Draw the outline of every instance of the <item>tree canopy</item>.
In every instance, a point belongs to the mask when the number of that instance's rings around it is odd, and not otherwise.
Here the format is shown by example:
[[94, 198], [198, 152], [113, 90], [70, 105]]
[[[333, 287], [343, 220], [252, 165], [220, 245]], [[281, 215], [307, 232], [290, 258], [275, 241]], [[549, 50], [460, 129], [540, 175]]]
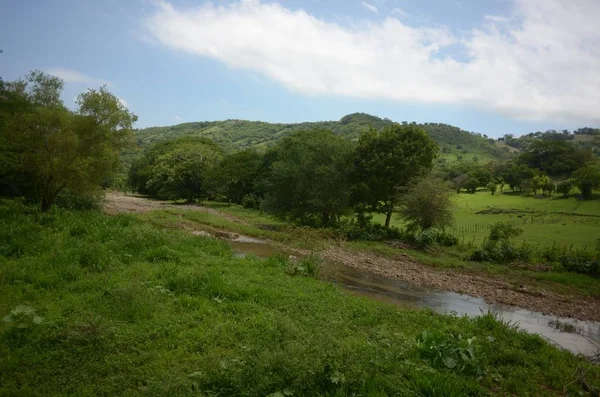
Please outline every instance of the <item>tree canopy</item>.
[[389, 228], [390, 220], [399, 194], [404, 191], [413, 180], [431, 170], [438, 148], [435, 142], [428, 136], [424, 130], [413, 124], [405, 125], [393, 124], [379, 131], [372, 129], [360, 136], [359, 141], [354, 153], [354, 162], [353, 179], [355, 184], [354, 195], [354, 202], [362, 204], [376, 211], [386, 213], [386, 218], [385, 226]]
[[[47, 211], [60, 193], [67, 189], [74, 193], [83, 194], [98, 188], [103, 181], [115, 172], [119, 159], [119, 151], [133, 143], [133, 124], [138, 118], [126, 109], [115, 96], [102, 87], [98, 90], [89, 90], [78, 97], [79, 108], [74, 112], [67, 109], [59, 98], [64, 84], [60, 79], [35, 70], [29, 74], [26, 79], [2, 84], [0, 96], [0, 150], [2, 186], [12, 186], [6, 193], [22, 195], [40, 200], [42, 211]], [[112, 119], [110, 123], [103, 122], [106, 117]]]
[[267, 193], [265, 198], [264, 207], [267, 211], [294, 219], [313, 217], [322, 225], [329, 225], [337, 221], [340, 216], [348, 211], [350, 189], [349, 172], [351, 164], [352, 143], [328, 131], [314, 130], [295, 134], [280, 141], [273, 150], [275, 160], [272, 164], [267, 182]]

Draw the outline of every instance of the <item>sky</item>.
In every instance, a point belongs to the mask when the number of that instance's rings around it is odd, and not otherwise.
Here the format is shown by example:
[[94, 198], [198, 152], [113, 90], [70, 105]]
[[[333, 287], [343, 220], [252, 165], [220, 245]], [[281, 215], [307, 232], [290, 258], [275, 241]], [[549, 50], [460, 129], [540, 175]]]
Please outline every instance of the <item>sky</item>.
[[35, 68], [64, 79], [63, 101], [74, 109], [76, 94], [103, 84], [139, 117], [137, 128], [208, 120], [243, 119], [285, 123], [339, 119], [348, 113], [363, 112], [397, 121], [440, 122], [496, 137], [509, 133], [517, 135], [540, 130], [600, 127], [600, 0], [237, 0], [233, 1], [169, 0], [1, 0], [0, 5], [0, 78], [14, 81]]

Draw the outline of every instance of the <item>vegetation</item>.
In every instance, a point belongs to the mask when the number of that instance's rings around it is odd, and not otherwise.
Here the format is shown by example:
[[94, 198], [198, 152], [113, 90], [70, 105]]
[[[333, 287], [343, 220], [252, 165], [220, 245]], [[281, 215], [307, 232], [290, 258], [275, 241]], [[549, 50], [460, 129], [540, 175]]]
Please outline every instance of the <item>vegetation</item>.
[[29, 197], [40, 202], [42, 211], [48, 211], [59, 195], [66, 190], [80, 194], [92, 193], [117, 170], [120, 150], [131, 145], [133, 136], [132, 127], [137, 117], [131, 113], [104, 87], [81, 94], [77, 100], [79, 108], [74, 112], [67, 109], [60, 99], [63, 83], [60, 79], [35, 71], [28, 75], [26, 79], [0, 85], [0, 168], [1, 184], [9, 194]]
[[576, 394], [583, 391], [577, 368], [585, 368], [586, 385], [598, 388], [599, 368], [553, 347], [539, 337], [514, 330], [488, 315], [473, 319], [439, 315], [426, 311], [409, 311], [347, 295], [337, 287], [318, 281], [301, 271], [288, 273], [288, 262], [283, 259], [236, 258], [226, 243], [173, 230], [168, 232], [132, 215], [106, 216], [94, 211], [75, 212], [55, 209], [45, 214], [6, 200], [0, 204], [0, 315], [0, 384], [7, 395], [51, 394], [136, 395], [388, 395], [400, 394], [453, 396], [493, 394]]
[[220, 148], [211, 141], [203, 138], [185, 137], [174, 141], [164, 142], [157, 145], [145, 153], [143, 157], [133, 164], [130, 174], [130, 183], [132, 188], [143, 194], [163, 199], [175, 199], [182, 198], [188, 201], [204, 197], [207, 192], [206, 185], [207, 175], [218, 163], [222, 156]]
[[[274, 160], [266, 183], [267, 189], [263, 208], [272, 213], [295, 220], [302, 219], [304, 224], [308, 224], [328, 226], [339, 221], [340, 216], [349, 212], [350, 183], [349, 178], [352, 150], [350, 142], [327, 131], [312, 131], [299, 133], [283, 139], [274, 150]], [[310, 219], [314, 217], [318, 218], [318, 223]]]
[[360, 137], [354, 156], [353, 179], [355, 183], [354, 201], [359, 204], [375, 211], [386, 214], [385, 226], [389, 227], [392, 215], [395, 209], [398, 197], [415, 179], [423, 176], [432, 168], [437, 150], [435, 142], [431, 140], [423, 130], [413, 125], [392, 125], [379, 132], [372, 129]]
[[[393, 124], [393, 121], [362, 113], [353, 113], [343, 117], [338, 121], [309, 122], [293, 124], [270, 123], [241, 120], [231, 120], [208, 122], [187, 123], [165, 127], [154, 127], [138, 130], [138, 144], [143, 147], [149, 147], [156, 143], [174, 139], [185, 136], [201, 136], [212, 140], [228, 151], [234, 151], [247, 148], [264, 149], [274, 146], [279, 139], [301, 131], [328, 130], [351, 141], [357, 141], [361, 134], [366, 132], [371, 128], [378, 130]], [[442, 149], [442, 157], [452, 159], [459, 155], [467, 154], [484, 159], [506, 159], [510, 157], [510, 152], [506, 147], [502, 147], [484, 135], [468, 132], [447, 124], [437, 123], [426, 123], [422, 124], [402, 122], [401, 125], [412, 125], [423, 129]]]
[[[512, 155], [486, 137], [441, 124], [396, 123], [364, 114], [347, 115], [338, 122], [281, 125], [235, 121], [190, 124], [141, 131], [137, 137], [144, 150], [135, 155], [132, 141], [135, 118], [105, 86], [79, 95], [77, 111], [68, 110], [61, 101], [62, 80], [35, 71], [24, 80], [0, 83], [0, 188], [11, 200], [0, 200], [0, 383], [5, 394], [43, 394], [262, 395], [451, 395], [577, 393], [598, 383], [599, 369], [572, 355], [555, 349], [537, 337], [520, 333], [489, 315], [471, 319], [399, 310], [344, 295], [337, 287], [315, 280], [324, 262], [315, 254], [304, 257], [237, 258], [228, 245], [206, 236], [193, 236], [180, 230], [200, 222], [294, 243], [294, 248], [311, 249], [330, 240], [394, 256], [400, 248], [428, 264], [504, 274], [508, 278], [531, 277], [556, 289], [598, 297], [597, 278], [600, 272], [600, 242], [596, 241], [600, 215], [593, 190], [600, 188], [600, 169], [593, 145], [578, 145], [571, 135], [596, 137], [596, 129], [580, 129], [577, 133], [533, 135]], [[104, 216], [98, 210], [102, 188], [122, 184], [124, 169], [118, 154], [128, 165], [128, 187], [151, 197], [192, 203], [202, 200], [236, 203], [256, 211], [244, 215], [262, 223], [232, 222], [210, 213], [183, 214], [172, 208], [139, 216]], [[585, 378], [564, 379], [586, 364]], [[535, 236], [538, 246], [519, 239]], [[582, 246], [563, 246], [573, 240]]]
[[422, 179], [415, 183], [406, 195], [402, 196], [402, 200], [399, 214], [406, 224], [409, 231], [424, 231], [434, 228], [443, 229], [452, 225], [454, 221], [453, 210], [453, 203], [451, 199], [451, 189], [442, 180], [431, 177], [427, 177]]

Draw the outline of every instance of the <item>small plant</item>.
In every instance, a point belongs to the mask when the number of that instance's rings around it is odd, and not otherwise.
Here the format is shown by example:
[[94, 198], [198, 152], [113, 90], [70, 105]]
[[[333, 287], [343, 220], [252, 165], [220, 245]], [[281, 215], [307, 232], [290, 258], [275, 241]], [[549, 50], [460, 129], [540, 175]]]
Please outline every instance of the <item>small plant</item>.
[[318, 277], [323, 260], [317, 253], [313, 252], [305, 257], [300, 259], [293, 256], [290, 256], [285, 262], [285, 269], [287, 273], [293, 276], [299, 275], [302, 276]]
[[16, 329], [22, 329], [27, 328], [33, 325], [37, 325], [43, 323], [43, 318], [36, 314], [36, 310], [30, 306], [24, 305], [18, 305], [7, 315], [3, 317], [2, 321], [8, 323], [12, 323]]
[[425, 359], [430, 362], [433, 367], [440, 368], [445, 368], [467, 375], [483, 376], [485, 367], [485, 355], [482, 348], [477, 342], [476, 337], [464, 338], [461, 334], [449, 331], [445, 332], [437, 331], [423, 331], [417, 338], [416, 346], [419, 351], [421, 358]]
[[570, 333], [579, 333], [582, 331], [581, 330], [578, 326], [568, 322], [561, 321], [557, 319], [553, 320], [552, 320], [547, 324], [551, 327], [561, 332]]

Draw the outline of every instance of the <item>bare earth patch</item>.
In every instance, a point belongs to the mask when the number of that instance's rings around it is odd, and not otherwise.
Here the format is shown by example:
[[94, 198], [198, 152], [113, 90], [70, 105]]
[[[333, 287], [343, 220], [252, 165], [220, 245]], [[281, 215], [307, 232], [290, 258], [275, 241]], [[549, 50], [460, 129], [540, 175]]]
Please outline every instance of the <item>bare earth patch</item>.
[[[482, 298], [489, 303], [502, 303], [552, 315], [575, 318], [581, 320], [600, 321], [600, 299], [567, 296], [548, 291], [541, 292], [530, 289], [525, 284], [516, 289], [509, 283], [500, 278], [476, 276], [457, 271], [441, 270], [423, 265], [406, 254], [399, 254], [397, 258], [385, 258], [372, 253], [351, 251], [338, 246], [331, 246], [322, 253], [325, 260], [341, 263], [345, 265], [393, 279], [401, 280], [415, 285], [431, 287]], [[207, 212], [223, 217], [234, 222], [247, 224], [244, 220], [211, 208], [194, 205], [175, 205], [138, 196], [132, 196], [109, 192], [104, 209], [106, 213], [113, 214], [124, 212], [140, 213], [173, 208]], [[274, 246], [285, 248], [279, 243], [273, 243]], [[292, 253], [299, 250], [288, 247]]]
[[180, 209], [204, 212], [214, 214], [227, 219], [233, 222], [238, 223], [246, 224], [246, 222], [240, 218], [209, 208], [197, 205], [189, 204], [184, 204], [178, 205], [156, 200], [149, 199], [143, 196], [131, 195], [127, 195], [117, 192], [110, 192], [106, 194], [106, 202], [104, 206], [104, 212], [112, 215], [123, 212], [130, 213], [143, 213], [156, 210], [175, 209]]

